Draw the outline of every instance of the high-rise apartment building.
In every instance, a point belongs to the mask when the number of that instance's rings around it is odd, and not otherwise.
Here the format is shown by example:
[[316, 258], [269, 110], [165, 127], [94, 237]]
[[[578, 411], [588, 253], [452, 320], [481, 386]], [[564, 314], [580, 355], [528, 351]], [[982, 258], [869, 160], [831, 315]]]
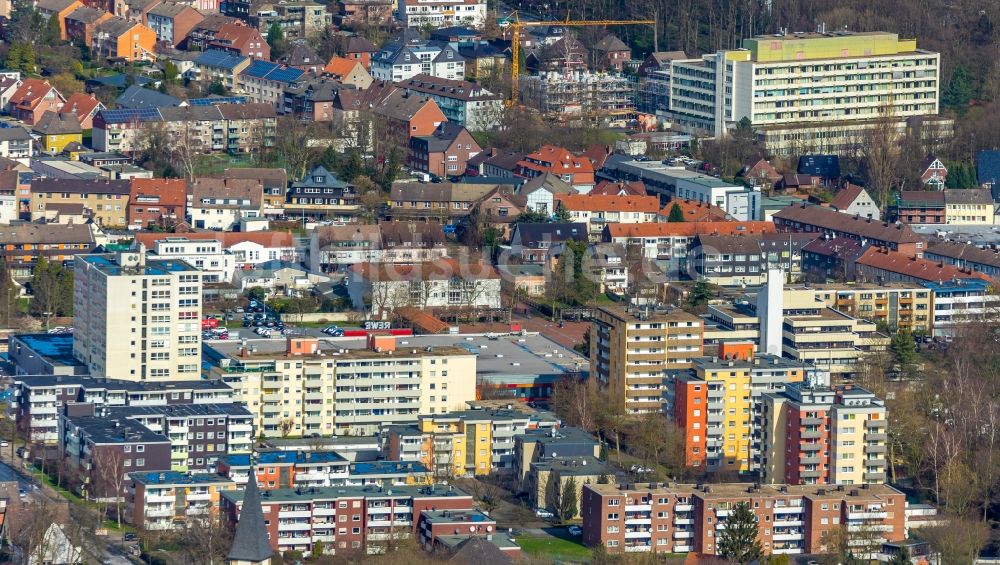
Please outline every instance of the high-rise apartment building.
[[750, 483], [687, 485], [669, 483], [649, 484], [589, 484], [584, 486], [580, 505], [583, 522], [583, 542], [589, 546], [603, 545], [609, 553], [631, 552], [680, 553], [696, 552], [705, 555], [717, 555], [719, 534], [737, 504], [748, 503], [758, 519], [759, 539], [765, 554], [824, 554], [835, 549], [827, 546], [826, 533], [843, 529], [853, 553], [860, 558], [870, 558], [877, 554], [882, 543], [906, 539], [906, 501], [903, 493], [887, 485], [834, 486], [754, 485]]
[[475, 399], [476, 375], [476, 355], [466, 349], [455, 346], [414, 348], [396, 347], [394, 338], [380, 336], [366, 347], [321, 349], [317, 338], [291, 338], [286, 341], [245, 345], [237, 343], [214, 344], [206, 353], [209, 378], [222, 380], [233, 388], [235, 399], [245, 404], [255, 418], [255, 429], [267, 437], [294, 435], [367, 435], [377, 433], [382, 425], [416, 424], [420, 414], [444, 413], [464, 406]]
[[670, 67], [671, 93], [669, 106], [676, 128], [718, 136], [746, 117], [750, 121], [770, 153], [821, 151], [830, 152], [854, 144], [885, 115], [902, 131], [908, 117], [935, 116], [939, 110], [940, 54], [918, 48], [915, 39], [900, 39], [897, 34], [885, 32], [838, 32], [786, 33], [745, 39], [741, 49], [720, 51], [697, 59], [673, 60]]
[[760, 416], [762, 447], [760, 471], [763, 481], [769, 483], [808, 484], [882, 484], [886, 478], [887, 424], [885, 403], [872, 393], [859, 387], [847, 386], [833, 388], [801, 384], [788, 386], [783, 392], [765, 394], [762, 399], [763, 409]]
[[591, 376], [610, 391], [612, 399], [620, 404], [628, 414], [659, 412], [662, 408], [663, 378], [667, 371], [689, 368], [694, 359], [702, 356], [704, 321], [699, 317], [679, 309], [637, 309], [630, 311], [622, 307], [602, 307], [595, 312], [591, 340]]
[[140, 247], [138, 251], [78, 256], [75, 264], [73, 301], [75, 317], [73, 343], [73, 355], [87, 365], [93, 376], [136, 381], [192, 380], [200, 373], [201, 351], [202, 281], [200, 272], [184, 261], [147, 259], [145, 250]]
[[[693, 368], [674, 372], [665, 379], [664, 410], [668, 418], [672, 418], [685, 433], [685, 461], [687, 465], [703, 467], [709, 470], [750, 471], [756, 469], [762, 454], [760, 431], [756, 421], [761, 411], [761, 399], [763, 395], [783, 390], [788, 385], [819, 378], [814, 367], [799, 361], [768, 354], [752, 355], [752, 344], [722, 344], [719, 357], [704, 357], [693, 360]], [[734, 349], [744, 349], [734, 354]]]

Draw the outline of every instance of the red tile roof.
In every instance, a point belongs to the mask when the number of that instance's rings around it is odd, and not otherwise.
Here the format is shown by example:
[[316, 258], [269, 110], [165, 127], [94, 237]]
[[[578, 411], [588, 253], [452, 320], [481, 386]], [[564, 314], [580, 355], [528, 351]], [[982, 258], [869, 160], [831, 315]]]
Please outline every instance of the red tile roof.
[[136, 178], [131, 181], [130, 203], [134, 205], [142, 203], [136, 199], [143, 196], [155, 196], [160, 199], [155, 205], [164, 206], [173, 206], [182, 207], [186, 206], [187, 196], [186, 198], [187, 182], [181, 179], [142, 179]]
[[338, 77], [342, 77], [347, 75], [354, 70], [355, 67], [361, 64], [359, 61], [336, 56], [331, 57], [331, 58], [323, 69], [325, 73]]
[[623, 224], [617, 223], [607, 224], [606, 229], [612, 238], [653, 237], [692, 237], [698, 235], [730, 235], [776, 233], [776, 226], [770, 222], [760, 221], [740, 222], [733, 221], [729, 222], [690, 222]]
[[898, 244], [923, 242], [925, 239], [913, 231], [909, 226], [856, 217], [823, 207], [803, 204], [794, 204], [774, 213], [773, 218], [786, 223], [797, 224], [845, 234], [849, 234], [868, 239]]
[[[556, 174], [583, 173], [594, 173], [593, 163], [587, 157], [579, 157], [565, 149], [557, 146], [545, 145], [538, 150], [527, 155], [518, 163], [518, 167], [543, 172], [552, 172]], [[538, 162], [550, 163], [548, 167]]]
[[69, 96], [60, 110], [60, 113], [74, 113], [82, 123], [85, 119], [97, 110], [101, 103], [94, 95], [78, 92]]
[[845, 188], [841, 189], [830, 203], [831, 207], [841, 210], [845, 210], [850, 207], [853, 202], [864, 192], [863, 188], [857, 185], [852, 185], [848, 184]]
[[663, 218], [668, 218], [674, 205], [678, 205], [684, 214], [684, 218], [686, 222], [717, 222], [734, 221], [724, 210], [717, 206], [702, 202], [685, 199], [673, 199], [666, 204], [658, 214]]
[[9, 101], [10, 105], [26, 109], [33, 109], [53, 88], [46, 80], [38, 79], [24, 79], [20, 87], [14, 93]]
[[608, 195], [574, 194], [556, 194], [553, 198], [567, 210], [572, 211], [605, 211], [649, 213], [654, 214], [659, 211], [659, 198], [655, 196], [636, 196], [630, 195], [626, 196]]
[[616, 182], [607, 180], [602, 180], [587, 194], [594, 195], [617, 195], [623, 192], [627, 195], [634, 195], [641, 196], [647, 194], [644, 182], [640, 181], [629, 182], [623, 181]]
[[294, 243], [293, 235], [289, 232], [257, 231], [259, 232], [202, 232], [180, 233], [140, 233], [135, 236], [136, 240], [151, 249], [156, 241], [172, 237], [182, 237], [192, 240], [216, 240], [221, 242], [224, 248], [228, 248], [240, 243], [251, 242], [267, 247], [273, 247], [277, 248], [292, 247]]
[[982, 273], [970, 270], [965, 270], [942, 263], [875, 247], [870, 247], [856, 260], [857, 264], [899, 274], [921, 280], [931, 282], [949, 281], [958, 278], [978, 278], [994, 284], [994, 280]]

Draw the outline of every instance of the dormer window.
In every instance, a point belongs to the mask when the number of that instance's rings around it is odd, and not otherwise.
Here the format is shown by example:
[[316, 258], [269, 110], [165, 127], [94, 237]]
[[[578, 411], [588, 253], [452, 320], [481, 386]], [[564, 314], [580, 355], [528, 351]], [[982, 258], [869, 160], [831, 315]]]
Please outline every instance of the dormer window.
[[313, 178], [314, 182], [321, 183], [322, 183], [324, 179], [323, 178], [322, 176], [314, 176]]

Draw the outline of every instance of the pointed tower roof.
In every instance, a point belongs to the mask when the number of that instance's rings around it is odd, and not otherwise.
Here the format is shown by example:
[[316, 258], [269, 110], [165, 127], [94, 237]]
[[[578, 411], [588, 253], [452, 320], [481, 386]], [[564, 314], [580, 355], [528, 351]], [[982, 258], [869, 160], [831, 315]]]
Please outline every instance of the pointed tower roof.
[[244, 495], [242, 509], [235, 529], [234, 540], [228, 559], [232, 561], [259, 563], [267, 562], [273, 555], [273, 550], [269, 542], [268, 532], [265, 524], [255, 472], [251, 469]]

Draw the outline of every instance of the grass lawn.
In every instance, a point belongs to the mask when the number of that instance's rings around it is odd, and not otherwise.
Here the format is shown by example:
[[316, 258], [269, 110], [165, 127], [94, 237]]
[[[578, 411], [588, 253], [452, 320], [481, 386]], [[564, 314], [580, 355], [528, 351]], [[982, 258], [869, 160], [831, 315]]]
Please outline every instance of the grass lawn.
[[522, 534], [516, 537], [516, 542], [526, 553], [536, 556], [542, 556], [555, 560], [578, 561], [589, 562], [592, 556], [591, 550], [578, 541], [548, 536], [541, 537]]

